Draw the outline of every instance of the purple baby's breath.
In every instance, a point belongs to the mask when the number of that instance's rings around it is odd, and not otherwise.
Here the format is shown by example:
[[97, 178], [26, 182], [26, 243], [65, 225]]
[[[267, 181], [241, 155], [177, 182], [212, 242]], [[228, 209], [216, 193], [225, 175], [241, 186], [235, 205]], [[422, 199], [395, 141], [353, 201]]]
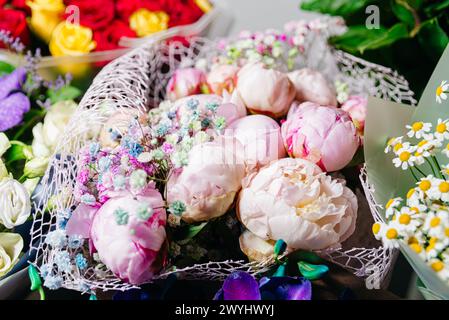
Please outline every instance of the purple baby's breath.
[[25, 46], [20, 40], [20, 38], [16, 38], [12, 36], [10, 31], [1, 29], [3, 30], [0, 30], [0, 42], [2, 42], [3, 43], [13, 51], [20, 54], [24, 51], [25, 47]]

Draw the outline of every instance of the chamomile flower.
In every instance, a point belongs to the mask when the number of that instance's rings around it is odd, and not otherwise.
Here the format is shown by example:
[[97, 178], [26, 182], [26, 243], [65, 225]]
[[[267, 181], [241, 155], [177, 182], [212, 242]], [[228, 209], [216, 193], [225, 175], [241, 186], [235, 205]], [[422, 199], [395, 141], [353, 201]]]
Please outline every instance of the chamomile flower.
[[372, 232], [374, 236], [377, 240], [382, 240], [383, 232], [384, 234], [385, 224], [378, 222], [377, 222], [373, 224], [372, 228]]
[[440, 200], [445, 202], [449, 202], [449, 182], [446, 181], [441, 179], [436, 179], [434, 178], [432, 182], [432, 187], [428, 190], [427, 194], [430, 199], [433, 200]]
[[437, 211], [439, 212], [430, 212], [426, 215], [423, 227], [423, 229], [429, 236], [438, 238], [439, 239], [443, 239], [446, 237], [445, 233], [447, 228], [449, 228], [449, 212], [442, 210]]
[[397, 151], [397, 154], [396, 152], [397, 157], [393, 159], [393, 163], [398, 169], [399, 167], [403, 170], [407, 170], [410, 167], [414, 166], [415, 157], [413, 155], [415, 151], [415, 148], [408, 145], [404, 144], [402, 148]]
[[418, 228], [418, 227], [422, 225], [422, 213], [419, 212], [419, 210], [410, 208], [406, 206], [403, 206], [397, 216], [396, 220], [399, 230], [401, 234], [406, 234], [410, 236], [414, 235]]
[[406, 198], [406, 202], [407, 206], [411, 207], [415, 207], [420, 205], [424, 199], [424, 193], [421, 189], [417, 188], [411, 188], [407, 193]]
[[385, 207], [386, 211], [386, 216], [387, 218], [391, 218], [398, 210], [397, 209], [401, 204], [403, 199], [399, 197], [395, 197], [397, 198], [393, 198], [388, 201]]
[[435, 258], [439, 255], [444, 251], [445, 247], [443, 243], [439, 238], [435, 237], [431, 237], [428, 241], [426, 248], [425, 246], [426, 259], [430, 260], [431, 259]]
[[411, 138], [415, 137], [418, 139], [423, 138], [427, 133], [431, 131], [432, 125], [431, 123], [427, 123], [420, 121], [421, 122], [416, 122], [411, 125], [407, 125], [406, 128], [409, 129], [407, 136]]
[[442, 168], [441, 173], [446, 174], [444, 175], [449, 176], [449, 164], [442, 166]]
[[432, 270], [436, 272], [439, 277], [445, 281], [449, 280], [449, 265], [438, 259], [431, 259], [428, 264], [432, 269]]
[[399, 230], [398, 226], [396, 222], [391, 222], [382, 228], [382, 230], [381, 237], [383, 244], [386, 248], [398, 248], [399, 246], [399, 240], [402, 238], [399, 232]]
[[447, 96], [446, 92], [447, 93], [449, 89], [449, 82], [448, 84], [447, 80], [443, 80], [440, 85], [436, 88], [436, 99], [437, 103], [441, 104], [443, 100], [446, 100], [448, 96]]
[[425, 196], [427, 193], [432, 187], [435, 183], [434, 182], [435, 178], [431, 175], [430, 175], [426, 177], [417, 182], [418, 188], [417, 186], [418, 191], [423, 192]]
[[442, 153], [448, 157], [449, 159], [449, 142], [444, 149], [443, 148]]
[[424, 242], [424, 237], [415, 235], [413, 236], [411, 236], [408, 240], [408, 245], [410, 248], [411, 249], [423, 259], [425, 259], [426, 255], [424, 247], [425, 241]]
[[449, 120], [447, 119], [443, 121], [442, 119], [438, 119], [438, 121], [437, 125], [435, 129], [435, 133], [434, 133], [436, 138], [441, 141], [444, 140], [448, 140], [449, 138]]
[[403, 138], [401, 135], [400, 137], [396, 137], [389, 139], [389, 140], [384, 151], [386, 153], [388, 153], [393, 150], [393, 151], [397, 151], [402, 148], [402, 144]]

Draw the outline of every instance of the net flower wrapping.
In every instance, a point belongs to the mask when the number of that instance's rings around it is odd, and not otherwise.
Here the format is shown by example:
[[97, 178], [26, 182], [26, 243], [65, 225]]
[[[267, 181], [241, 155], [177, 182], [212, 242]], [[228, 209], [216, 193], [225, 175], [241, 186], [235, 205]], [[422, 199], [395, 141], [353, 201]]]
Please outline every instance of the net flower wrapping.
[[[102, 145], [114, 148], [114, 133], [122, 145], [132, 130], [126, 127], [131, 117], [137, 135], [144, 137], [147, 133], [140, 134], [143, 118], [159, 119], [175, 104], [182, 105], [175, 110], [186, 109], [190, 118], [192, 110], [204, 108], [213, 115], [206, 124], [203, 117], [197, 126], [195, 138], [201, 140], [206, 135], [215, 136], [225, 130], [225, 120], [236, 121], [243, 116], [234, 97], [225, 93], [236, 90], [232, 68], [222, 69], [206, 88], [201, 74], [188, 74], [188, 81], [182, 81], [185, 69], [206, 70], [210, 76], [216, 64], [232, 66], [250, 63], [256, 69], [249, 72], [247, 82], [251, 82], [251, 74], [259, 72], [261, 81], [267, 72], [275, 72], [281, 87], [284, 80], [289, 85], [295, 81], [284, 79], [282, 75], [305, 67], [318, 71], [324, 80], [335, 83], [336, 95], [329, 103], [343, 103], [352, 95], [374, 96], [399, 102], [414, 103], [413, 95], [404, 79], [393, 71], [327, 47], [326, 40], [333, 30], [345, 29], [340, 20], [298, 22], [289, 24], [285, 33], [271, 30], [254, 34], [242, 34], [235, 39], [212, 41], [195, 37], [187, 44], [163, 42], [140, 47], [107, 65], [95, 79], [83, 98], [77, 111], [71, 120], [51, 161], [49, 167], [33, 200], [36, 208], [32, 231], [32, 246], [37, 258], [30, 262], [37, 267], [49, 288], [63, 287], [84, 292], [99, 290], [125, 290], [136, 287], [140, 276], [149, 280], [148, 274], [117, 276], [122, 270], [115, 259], [107, 261], [99, 256], [99, 252], [89, 252], [92, 240], [97, 250], [104, 246], [108, 251], [108, 241], [103, 241], [91, 231], [88, 237], [83, 237], [82, 231], [67, 237], [66, 230], [74, 214], [81, 205], [93, 207], [100, 202], [104, 222], [98, 222], [98, 211], [92, 227], [100, 233], [103, 227], [109, 230], [125, 225], [132, 234], [140, 233], [136, 223], [138, 217], [151, 220], [156, 247], [152, 247], [150, 280], [162, 279], [174, 273], [185, 279], [223, 280], [234, 271], [246, 271], [255, 276], [262, 275], [271, 269], [274, 263], [272, 255], [267, 254], [261, 259], [248, 260], [241, 255], [198, 263], [175, 264], [164, 255], [157, 255], [168, 245], [170, 254], [181, 249], [166, 242], [164, 227], [194, 222], [194, 228], [188, 228], [190, 238], [201, 233], [206, 224], [204, 217], [194, 210], [195, 206], [188, 197], [178, 201], [190, 188], [179, 189], [180, 181], [192, 181], [185, 177], [189, 172], [180, 153], [176, 159], [170, 158], [172, 165], [183, 168], [181, 173], [173, 178], [178, 188], [163, 189], [157, 180], [170, 180], [168, 176], [156, 176], [148, 190], [143, 187], [145, 178], [161, 173], [138, 163], [150, 163], [141, 159], [147, 155], [139, 144], [125, 142], [129, 160], [140, 157], [141, 162], [129, 164], [136, 170], [129, 176], [129, 183], [140, 191], [119, 204], [115, 210], [103, 210], [105, 204], [111, 205], [111, 195], [98, 190], [98, 194], [80, 193], [78, 183], [82, 169], [90, 163], [82, 158], [96, 156], [105, 151], [94, 143], [102, 140]], [[320, 255], [346, 268], [358, 276], [367, 277], [374, 274], [381, 283], [386, 277], [395, 255], [395, 250], [381, 247], [377, 242], [364, 242], [358, 231], [373, 221], [366, 207], [366, 201], [360, 190], [354, 194], [338, 180], [338, 174], [326, 175], [326, 165], [313, 157], [303, 160], [291, 158], [296, 167], [302, 160], [308, 163], [297, 170], [306, 170], [312, 182], [329, 183], [336, 194], [351, 192], [345, 198], [350, 203], [359, 202], [357, 222], [351, 220], [352, 226], [345, 224], [346, 233], [342, 231], [333, 245], [310, 247]], [[226, 196], [221, 198], [220, 203], [214, 198], [212, 208], [224, 208], [217, 219], [240, 233], [239, 219], [255, 235], [258, 231], [245, 221], [252, 220], [252, 214], [239, 204], [237, 212], [224, 215], [237, 197], [238, 187], [226, 180]], [[275, 110], [267, 110], [263, 100], [240, 87], [240, 98], [246, 106], [251, 105], [256, 113], [263, 113], [267, 119], [286, 116], [288, 111], [284, 106], [297, 98], [294, 91], [289, 102], [280, 102]], [[180, 103], [180, 98], [208, 91], [221, 93], [219, 102], [187, 99]], [[256, 159], [244, 169], [254, 174], [265, 164], [265, 159]], [[165, 137], [159, 120], [144, 129]], [[202, 246], [188, 246], [189, 256], [205, 256]], [[152, 204], [142, 209], [133, 200], [143, 195]], [[219, 106], [227, 103], [235, 107], [231, 113], [219, 114]], [[114, 168], [114, 161], [96, 161], [96, 168]], [[253, 47], [258, 37], [268, 39], [262, 47]], [[238, 168], [233, 168], [235, 182], [243, 177]], [[289, 249], [295, 250], [301, 239], [289, 243]], [[286, 151], [296, 158], [299, 151], [291, 149]], [[250, 192], [255, 180], [243, 187]], [[240, 246], [245, 249], [244, 240], [249, 238], [240, 237]], [[162, 102], [171, 95], [175, 103]], [[341, 163], [332, 163], [337, 171], [342, 168]], [[113, 178], [114, 189], [122, 182]], [[243, 147], [241, 142], [232, 145], [233, 149]], [[82, 214], [88, 217], [91, 213], [86, 207]], [[165, 150], [170, 153], [170, 145], [161, 145]], [[163, 206], [162, 198], [168, 199], [169, 205]], [[86, 172], [85, 183], [93, 178]], [[216, 148], [211, 140], [206, 148]], [[128, 215], [131, 211], [140, 212], [135, 216]], [[350, 134], [358, 134], [354, 126]], [[128, 276], [138, 277], [132, 282]], [[356, 231], [350, 236], [351, 227]], [[342, 122], [351, 128], [353, 124]], [[287, 156], [277, 154], [278, 159]], [[334, 126], [339, 129], [340, 121]], [[118, 228], [116, 235], [124, 228]], [[285, 170], [293, 170], [287, 165]], [[267, 126], [273, 125], [267, 120]]]

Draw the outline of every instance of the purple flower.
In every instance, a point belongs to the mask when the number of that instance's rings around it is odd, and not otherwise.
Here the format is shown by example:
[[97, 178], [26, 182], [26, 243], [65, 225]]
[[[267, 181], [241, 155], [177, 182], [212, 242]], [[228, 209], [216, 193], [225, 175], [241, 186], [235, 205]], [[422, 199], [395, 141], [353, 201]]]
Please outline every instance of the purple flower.
[[301, 277], [289, 277], [285, 276], [279, 277], [274, 276], [270, 278], [266, 277], [262, 278], [258, 283], [254, 277], [246, 272], [238, 271], [231, 274], [225, 281], [222, 288], [215, 295], [214, 300], [311, 300], [312, 292], [312, 286], [310, 281]]
[[4, 76], [0, 78], [0, 100], [2, 100], [10, 95], [11, 92], [17, 90], [21, 89], [22, 85], [25, 81], [26, 77], [26, 72], [24, 68], [17, 68], [10, 74]]
[[[0, 133], [14, 127], [22, 122], [24, 114], [30, 110], [30, 102], [28, 98], [22, 92], [17, 92], [10, 95], [4, 99], [0, 100]], [[0, 90], [1, 92], [2, 84], [0, 80]]]

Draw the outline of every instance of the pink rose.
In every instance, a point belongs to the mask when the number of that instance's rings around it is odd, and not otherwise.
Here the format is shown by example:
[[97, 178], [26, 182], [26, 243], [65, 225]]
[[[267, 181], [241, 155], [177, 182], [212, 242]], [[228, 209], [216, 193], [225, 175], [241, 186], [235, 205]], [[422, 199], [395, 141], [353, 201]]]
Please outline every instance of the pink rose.
[[361, 137], [363, 137], [364, 133], [364, 129], [367, 112], [367, 106], [368, 102], [366, 98], [362, 96], [358, 96], [354, 95], [349, 97], [347, 101], [341, 106], [341, 109], [349, 113]]
[[287, 112], [295, 96], [295, 90], [293, 85], [286, 74], [272, 69], [267, 69], [260, 63], [248, 63], [238, 73], [237, 90], [246, 106], [251, 112], [256, 113], [265, 114], [272, 117], [277, 118], [284, 116]]
[[306, 68], [294, 71], [287, 75], [294, 85], [296, 92], [296, 99], [301, 102], [312, 102], [323, 105], [337, 106], [336, 94], [334, 89], [320, 72]]
[[313, 162], [317, 164], [324, 170], [329, 172], [339, 170], [345, 167], [352, 159], [360, 144], [360, 140], [357, 134], [357, 131], [349, 115], [343, 110], [332, 107], [324, 107], [314, 103], [307, 102], [300, 105], [295, 112], [290, 113], [287, 119], [282, 125], [281, 130], [284, 143], [289, 154], [296, 158], [302, 158]]
[[221, 95], [225, 89], [229, 93], [233, 92], [236, 85], [237, 79], [237, 75], [239, 68], [232, 65], [217, 64], [212, 66], [211, 70], [207, 76], [207, 82], [212, 91], [216, 94]]
[[234, 202], [234, 199], [241, 187], [241, 181], [245, 174], [245, 169], [241, 155], [243, 152], [241, 144], [233, 138], [223, 137], [218, 140], [212, 142], [208, 142], [196, 145], [190, 150], [188, 160], [188, 165], [177, 171], [173, 171], [167, 184], [167, 202], [170, 204], [176, 201], [182, 201], [186, 206], [186, 210], [182, 215], [182, 219], [188, 223], [207, 220], [218, 217], [226, 213]]
[[286, 156], [286, 153], [281, 134], [280, 127], [275, 120], [263, 115], [251, 115], [239, 119], [231, 124], [225, 131], [225, 135], [234, 137], [244, 146], [244, 155], [245, 163], [250, 167], [260, 167], [268, 164], [272, 161]]
[[319, 167], [308, 161], [301, 159], [284, 158], [276, 161], [261, 169], [258, 173], [251, 176], [244, 182], [242, 190], [239, 195], [237, 207], [237, 215], [242, 224], [252, 233], [240, 239], [242, 249], [254, 259], [263, 258], [269, 247], [260, 241], [274, 241], [282, 239], [286, 242], [289, 250], [320, 250], [337, 247], [354, 232], [358, 208], [357, 199], [353, 192], [345, 186], [344, 181], [333, 179], [321, 171]]
[[147, 282], [158, 272], [164, 263], [166, 252], [166, 234], [165, 230], [166, 214], [162, 197], [157, 189], [147, 189], [144, 194], [138, 196], [129, 194], [108, 200], [98, 211], [94, 217], [90, 233], [93, 244], [98, 253], [101, 260], [117, 277], [132, 284], [137, 285]]
[[186, 68], [184, 69], [177, 69], [172, 76], [167, 85], [167, 89], [166, 98], [172, 101], [195, 94], [203, 93], [202, 92], [206, 83], [206, 76], [204, 72], [198, 69], [194, 68]]

